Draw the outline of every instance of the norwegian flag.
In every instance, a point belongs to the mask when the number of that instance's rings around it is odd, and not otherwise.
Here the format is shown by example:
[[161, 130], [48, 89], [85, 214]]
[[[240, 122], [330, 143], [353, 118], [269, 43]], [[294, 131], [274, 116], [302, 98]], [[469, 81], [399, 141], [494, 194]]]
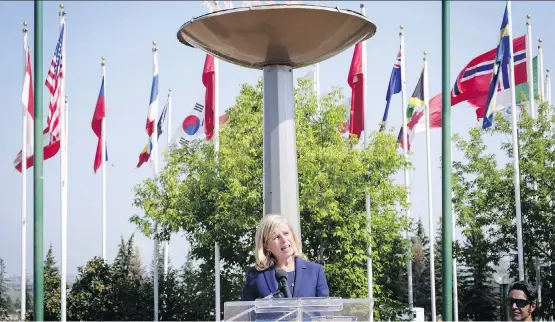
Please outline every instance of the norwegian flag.
[[[454, 106], [462, 102], [466, 102], [470, 105], [475, 108], [476, 118], [481, 120], [484, 114], [489, 88], [492, 77], [496, 53], [496, 47], [474, 58], [461, 70], [451, 91], [451, 106]], [[515, 76], [515, 86], [527, 83], [526, 60], [526, 42], [525, 35], [513, 39], [513, 55]], [[441, 128], [442, 124], [442, 93], [438, 93], [437, 95], [430, 99], [430, 129], [435, 128]], [[503, 110], [510, 105], [510, 93], [511, 89], [506, 89], [498, 85], [497, 101], [495, 109], [497, 112]], [[424, 118], [421, 118], [411, 126], [409, 124], [409, 129], [417, 133], [425, 130]], [[503, 67], [501, 71], [504, 79], [508, 73]]]
[[63, 77], [63, 44], [65, 27], [65, 23], [63, 23], [57, 45], [51, 63], [46, 80], [45, 84], [51, 95], [49, 106], [47, 121], [47, 130], [50, 134], [50, 143], [60, 140], [60, 89], [61, 77]]

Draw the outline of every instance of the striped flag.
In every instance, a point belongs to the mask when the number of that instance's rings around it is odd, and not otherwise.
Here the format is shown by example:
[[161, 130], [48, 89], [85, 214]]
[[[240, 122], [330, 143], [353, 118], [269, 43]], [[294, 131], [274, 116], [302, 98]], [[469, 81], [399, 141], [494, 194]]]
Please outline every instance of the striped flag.
[[[149, 144], [150, 146], [150, 151], [152, 150], [152, 144], [150, 141], [143, 149], [140, 154], [139, 157], [139, 161], [137, 165], [137, 169], [138, 168], [148, 161], [150, 158], [151, 153], [149, 152]], [[169, 100], [167, 100], [165, 105], [159, 118], [156, 127], [157, 125], [157, 142], [162, 133], [163, 123], [165, 120], [169, 104]]]
[[137, 168], [149, 160], [153, 150], [155, 144], [157, 144], [157, 137], [155, 137], [156, 120], [158, 113], [158, 75], [159, 71], [158, 66], [158, 53], [157, 49], [154, 49], [153, 54], [153, 58], [154, 66], [149, 108], [146, 124], [146, 130], [148, 137], [148, 143], [141, 152], [139, 156], [139, 161], [137, 165]]
[[63, 68], [62, 64], [63, 60], [63, 45], [65, 24], [63, 22], [59, 38], [50, 66], [45, 84], [51, 95], [49, 106], [47, 121], [47, 130], [50, 134], [50, 143], [60, 140], [60, 132], [61, 128], [60, 119], [60, 86], [61, 82], [60, 77], [63, 77]]

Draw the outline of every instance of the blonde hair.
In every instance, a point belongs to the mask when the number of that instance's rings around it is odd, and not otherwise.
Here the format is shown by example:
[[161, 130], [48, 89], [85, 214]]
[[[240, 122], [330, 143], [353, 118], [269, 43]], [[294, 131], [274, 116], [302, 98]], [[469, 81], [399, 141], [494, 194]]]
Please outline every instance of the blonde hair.
[[292, 245], [294, 248], [294, 256], [306, 259], [306, 257], [302, 252], [302, 246], [297, 233], [283, 216], [279, 214], [268, 214], [263, 217], [257, 228], [255, 238], [255, 258], [256, 264], [255, 266], [257, 270], [261, 271], [275, 265], [275, 258], [267, 252], [265, 251], [266, 243], [269, 238], [269, 236], [280, 224], [285, 223], [290, 229], [292, 236]]

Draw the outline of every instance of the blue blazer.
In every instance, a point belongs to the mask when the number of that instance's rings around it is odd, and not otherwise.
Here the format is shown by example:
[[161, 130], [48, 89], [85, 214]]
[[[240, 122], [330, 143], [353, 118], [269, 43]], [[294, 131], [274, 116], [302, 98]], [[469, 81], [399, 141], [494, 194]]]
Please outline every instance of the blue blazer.
[[[295, 283], [292, 296], [296, 298], [301, 297], [329, 297], [329, 291], [326, 278], [321, 264], [310, 262], [297, 257], [295, 261], [296, 266], [295, 271]], [[252, 267], [247, 270], [246, 277], [246, 281], [243, 289], [241, 293], [241, 301], [253, 301], [258, 298], [263, 298], [277, 291], [278, 285], [275, 276], [275, 269], [273, 266], [263, 271], [259, 271]]]

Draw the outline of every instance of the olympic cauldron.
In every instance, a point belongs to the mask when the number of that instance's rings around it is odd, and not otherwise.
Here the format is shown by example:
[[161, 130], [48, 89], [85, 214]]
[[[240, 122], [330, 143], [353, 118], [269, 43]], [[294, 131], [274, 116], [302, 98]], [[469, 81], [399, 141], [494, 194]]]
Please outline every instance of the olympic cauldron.
[[332, 57], [361, 41], [367, 40], [375, 34], [377, 26], [361, 14], [353, 11], [314, 5], [294, 4], [273, 4], [221, 10], [195, 18], [184, 24], [177, 33], [178, 40], [185, 45], [200, 49], [224, 61], [244, 67], [263, 70], [264, 105], [263, 110], [263, 182], [264, 214], [279, 213], [286, 217], [296, 231], [300, 234], [299, 200], [295, 122], [293, 69], [312, 65]]

